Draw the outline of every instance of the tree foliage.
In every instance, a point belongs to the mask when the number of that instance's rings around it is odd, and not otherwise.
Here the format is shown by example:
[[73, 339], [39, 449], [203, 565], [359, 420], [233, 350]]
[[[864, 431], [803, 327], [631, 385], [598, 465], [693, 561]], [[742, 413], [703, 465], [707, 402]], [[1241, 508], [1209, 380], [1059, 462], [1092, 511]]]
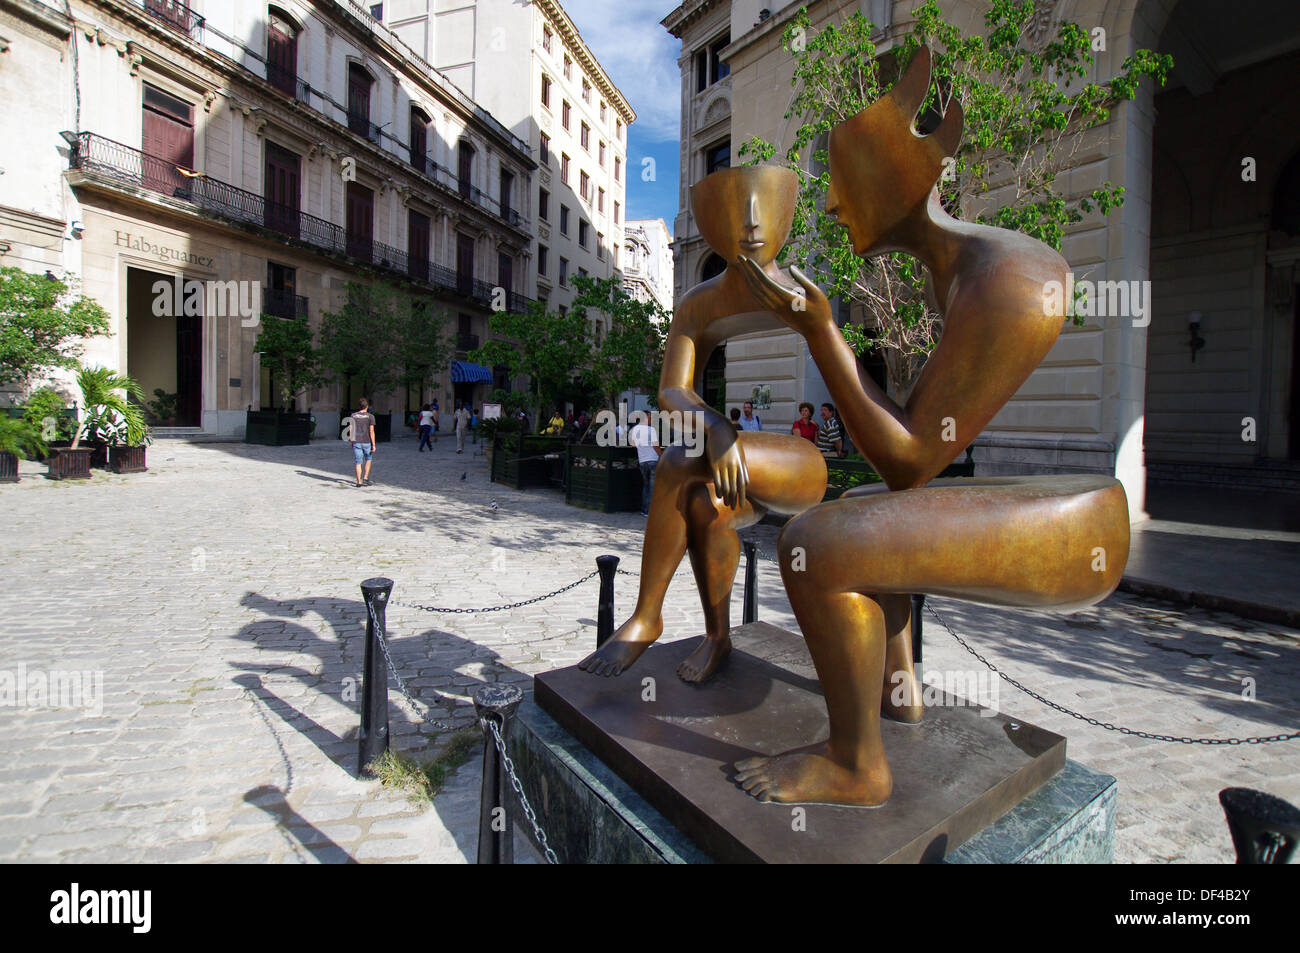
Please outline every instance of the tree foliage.
[[15, 267], [0, 268], [0, 386], [18, 382], [25, 390], [55, 369], [71, 370], [78, 368], [84, 339], [109, 334], [110, 316], [97, 302], [76, 292], [76, 280], [32, 274]]
[[[896, 57], [877, 57], [874, 25], [859, 12], [814, 31], [805, 8], [787, 26], [783, 42], [795, 58], [794, 93], [786, 117], [800, 123], [782, 162], [799, 173], [801, 186], [794, 224], [781, 260], [800, 263], [829, 293], [859, 305], [867, 320], [861, 325], [845, 325], [845, 336], [857, 351], [880, 348], [895, 393], [908, 389], [939, 336], [941, 317], [926, 296], [926, 270], [911, 254], [890, 253], [865, 261], [856, 256], [846, 233], [824, 209], [830, 178], [826, 141], [831, 129], [884, 95], [922, 42], [934, 51], [933, 84], [918, 127], [957, 98], [965, 112], [965, 137], [938, 184], [943, 204], [951, 213], [987, 224], [1021, 231], [1059, 249], [1067, 228], [1093, 213], [1103, 216], [1123, 202], [1123, 188], [1106, 182], [1079, 196], [1068, 196], [1058, 187], [1057, 176], [1073, 164], [1087, 131], [1107, 121], [1116, 103], [1133, 99], [1143, 79], [1163, 84], [1173, 59], [1144, 49], [1127, 57], [1114, 79], [1092, 82], [1096, 37], [1071, 22], [1058, 23], [1055, 37], [1040, 45], [1030, 35], [1034, 0], [989, 0], [983, 34], [966, 35], [945, 19], [936, 0], [928, 0], [913, 11], [914, 24]], [[740, 147], [739, 155], [754, 164], [775, 158], [777, 146], [754, 136]]]
[[597, 279], [580, 276], [572, 280], [579, 292], [572, 304], [573, 311], [582, 317], [596, 320], [597, 314], [609, 317], [608, 330], [597, 336], [587, 370], [587, 381], [603, 398], [607, 406], [614, 407], [620, 392], [639, 389], [656, 392], [662, 365], [666, 332], [671, 315], [652, 301], [642, 301], [633, 297], [617, 278]]
[[530, 302], [524, 312], [495, 311], [490, 318], [490, 330], [499, 337], [487, 340], [481, 347], [470, 352], [470, 360], [491, 367], [504, 366], [512, 378], [527, 374], [532, 379], [537, 408], [548, 407], [558, 402], [559, 396], [571, 387], [574, 379], [582, 376], [591, 356], [590, 326], [587, 318], [572, 309], [564, 314], [548, 310], [543, 302]]
[[254, 349], [262, 356], [262, 362], [272, 370], [278, 386], [282, 410], [290, 412], [297, 396], [309, 387], [320, 386], [323, 381], [319, 352], [313, 344], [313, 334], [306, 316], [288, 319], [262, 314], [261, 327]]

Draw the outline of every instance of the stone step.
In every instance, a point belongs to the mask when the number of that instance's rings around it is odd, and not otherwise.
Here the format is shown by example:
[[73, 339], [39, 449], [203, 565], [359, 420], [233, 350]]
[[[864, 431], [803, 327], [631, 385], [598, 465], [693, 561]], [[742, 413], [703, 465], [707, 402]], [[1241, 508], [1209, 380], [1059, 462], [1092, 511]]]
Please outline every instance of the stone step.
[[1148, 482], [1170, 485], [1191, 485], [1221, 487], [1231, 489], [1282, 492], [1300, 494], [1300, 462], [1285, 460], [1268, 460], [1252, 466], [1204, 463], [1147, 463]]

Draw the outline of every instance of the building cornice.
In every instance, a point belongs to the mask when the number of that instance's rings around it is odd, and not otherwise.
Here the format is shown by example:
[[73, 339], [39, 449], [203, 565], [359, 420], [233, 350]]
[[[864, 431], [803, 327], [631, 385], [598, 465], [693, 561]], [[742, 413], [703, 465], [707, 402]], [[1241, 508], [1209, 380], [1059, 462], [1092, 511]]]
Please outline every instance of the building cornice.
[[9, 13], [22, 20], [26, 21], [43, 29], [62, 40], [66, 40], [72, 32], [72, 21], [68, 16], [34, 0], [0, 0], [0, 10]]
[[571, 50], [585, 71], [593, 77], [597, 87], [627, 125], [636, 120], [636, 112], [602, 67], [582, 38], [576, 26], [556, 0], [534, 0], [534, 5], [549, 19], [565, 46]]
[[718, 5], [719, 0], [688, 0], [667, 15], [660, 23], [670, 34], [680, 40], [686, 29]]

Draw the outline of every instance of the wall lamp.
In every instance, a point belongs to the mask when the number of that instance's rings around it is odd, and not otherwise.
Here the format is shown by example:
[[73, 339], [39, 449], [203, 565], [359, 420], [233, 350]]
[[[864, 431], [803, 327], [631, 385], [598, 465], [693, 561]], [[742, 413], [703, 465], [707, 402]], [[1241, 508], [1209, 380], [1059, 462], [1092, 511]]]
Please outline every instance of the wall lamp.
[[1192, 362], [1195, 363], [1196, 353], [1204, 347], [1207, 342], [1199, 334], [1203, 318], [1202, 312], [1192, 311], [1188, 313], [1189, 336], [1189, 344]]

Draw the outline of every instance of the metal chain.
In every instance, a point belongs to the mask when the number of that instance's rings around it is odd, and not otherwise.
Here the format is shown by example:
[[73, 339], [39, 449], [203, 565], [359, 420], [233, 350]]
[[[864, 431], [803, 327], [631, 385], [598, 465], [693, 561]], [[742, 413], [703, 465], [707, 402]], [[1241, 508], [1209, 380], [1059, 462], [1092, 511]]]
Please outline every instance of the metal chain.
[[376, 637], [388, 666], [401, 693], [418, 713], [422, 706], [425, 710], [424, 719], [433, 726], [445, 731], [458, 731], [457, 727], [434, 719], [430, 713], [430, 708], [418, 702], [407, 687], [405, 681], [399, 673], [393, 661], [385, 636], [383, 627], [379, 622], [372, 607], [367, 602], [367, 609], [374, 627]]
[[469, 608], [458, 607], [454, 608], [438, 607], [412, 603], [394, 601], [389, 604], [405, 608], [410, 608], [428, 612], [466, 614], [484, 613], [509, 610], [522, 607], [540, 602], [568, 591], [597, 576], [599, 571], [595, 570], [574, 582], [546, 594], [526, 600], [506, 605], [491, 607]]
[[513, 762], [507, 753], [504, 740], [499, 726], [496, 720], [490, 717], [484, 717], [479, 720], [491, 734], [511, 784], [518, 797], [524, 813], [532, 828], [535, 837], [549, 863], [558, 864], [558, 858], [548, 843], [546, 835], [542, 829], [518, 779]]
[[1074, 711], [1054, 702], [1031, 690], [996, 667], [959, 636], [938, 613], [928, 601], [926, 607], [934, 618], [958, 643], [999, 677], [1030, 697], [1059, 712], [1099, 728], [1146, 739], [1187, 744], [1222, 745], [1259, 744], [1300, 739], [1300, 731], [1289, 734], [1281, 734], [1270, 736], [1254, 736], [1246, 738], [1203, 738], [1181, 737], [1151, 733], [1101, 721]]

